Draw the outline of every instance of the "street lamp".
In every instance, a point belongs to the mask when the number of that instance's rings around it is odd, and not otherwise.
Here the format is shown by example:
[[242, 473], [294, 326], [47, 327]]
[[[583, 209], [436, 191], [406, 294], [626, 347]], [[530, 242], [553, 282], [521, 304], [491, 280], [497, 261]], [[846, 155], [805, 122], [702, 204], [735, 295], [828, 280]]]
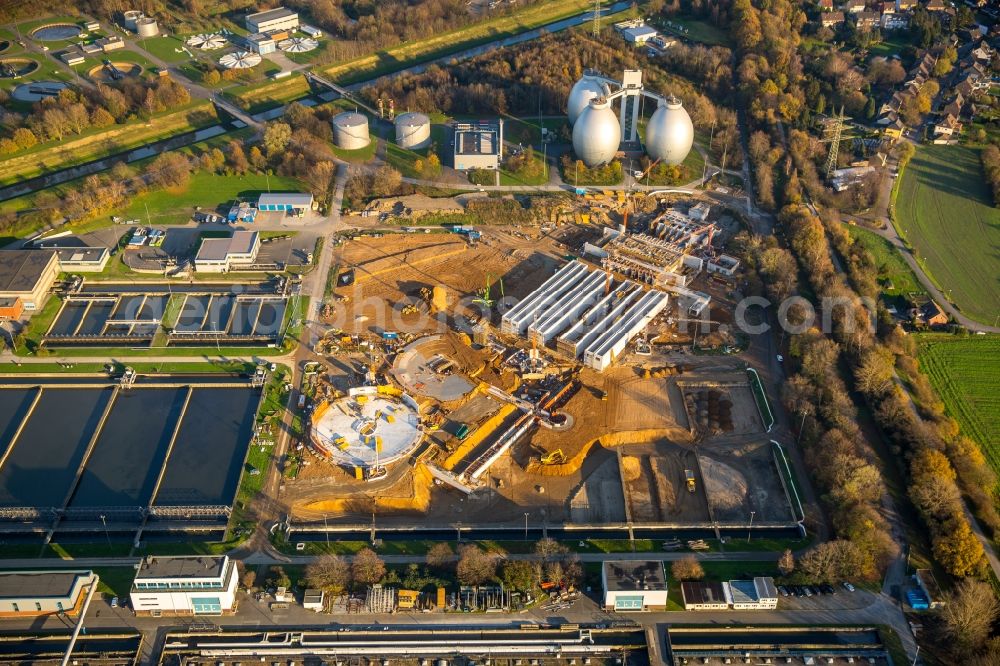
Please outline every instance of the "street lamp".
[[753, 520], [755, 513], [755, 511], [751, 511], [750, 514], [750, 520], [748, 530], [748, 534], [747, 543], [749, 543], [751, 534]]
[[527, 541], [528, 539], [528, 520], [529, 512], [524, 512], [524, 517], [525, 521], [524, 526], [524, 540]]
[[106, 516], [102, 513], [100, 516], [104, 529], [107, 541], [109, 548], [111, 548], [110, 538], [106, 523]]

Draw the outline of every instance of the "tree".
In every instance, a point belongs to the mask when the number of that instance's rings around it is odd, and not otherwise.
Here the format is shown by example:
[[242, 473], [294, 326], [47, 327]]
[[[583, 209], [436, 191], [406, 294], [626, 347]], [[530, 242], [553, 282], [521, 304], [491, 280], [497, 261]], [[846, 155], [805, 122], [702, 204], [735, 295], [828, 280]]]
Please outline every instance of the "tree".
[[256, 571], [252, 569], [247, 569], [243, 574], [241, 581], [245, 589], [250, 590], [252, 589], [256, 580]]
[[1000, 604], [989, 583], [968, 579], [958, 584], [940, 613], [945, 633], [953, 643], [955, 652], [960, 656], [966, 657], [980, 650], [985, 644], [990, 635], [992, 625], [1000, 615]]
[[806, 553], [799, 561], [799, 569], [811, 580], [817, 582], [833, 582], [852, 577], [856, 574], [869, 568], [865, 555], [857, 545], [852, 542], [841, 539], [820, 544]]
[[426, 561], [428, 566], [439, 571], [448, 569], [454, 566], [453, 557], [454, 559], [454, 552], [448, 543], [441, 542], [433, 545], [428, 551], [426, 557]]
[[955, 515], [938, 532], [932, 543], [932, 550], [934, 558], [943, 566], [948, 573], [955, 576], [975, 576], [980, 575], [984, 572], [986, 563], [984, 549], [981, 543], [972, 531], [966, 519], [961, 515]]
[[681, 559], [673, 561], [671, 565], [671, 574], [677, 580], [683, 581], [700, 580], [704, 577], [705, 573], [702, 566], [695, 556], [689, 555]]
[[777, 563], [778, 568], [781, 573], [786, 576], [792, 573], [795, 568], [795, 561], [793, 553], [790, 549], [786, 549], [782, 554]]
[[351, 573], [351, 568], [343, 558], [334, 554], [326, 554], [317, 559], [307, 567], [305, 574], [308, 584], [312, 587], [321, 589], [333, 595], [337, 595], [343, 592], [350, 583]]
[[185, 156], [177, 152], [163, 152], [149, 166], [147, 171], [150, 182], [162, 187], [183, 188], [189, 184], [191, 168], [189, 161]]
[[230, 166], [236, 174], [243, 175], [249, 170], [249, 164], [244, 151], [241, 145], [238, 141], [233, 140], [228, 143], [228, 161]]
[[507, 589], [523, 591], [531, 590], [534, 586], [538, 576], [538, 571], [536, 566], [530, 562], [522, 560], [506, 560], [503, 564], [501, 574], [501, 581]]
[[459, 548], [459, 558], [456, 570], [458, 581], [465, 585], [480, 585], [495, 578], [498, 558], [495, 554], [484, 551], [477, 546], [470, 544], [466, 544]]
[[277, 565], [269, 568], [267, 579], [268, 584], [273, 587], [283, 587], [287, 588], [291, 586], [291, 582], [290, 579], [282, 567]]
[[354, 557], [351, 569], [352, 577], [355, 582], [367, 585], [373, 585], [382, 580], [386, 573], [386, 568], [384, 563], [378, 555], [369, 548], [365, 548], [357, 553]]
[[396, 193], [402, 181], [402, 177], [399, 171], [388, 165], [384, 165], [375, 170], [372, 180], [371, 188], [371, 192], [374, 196], [379, 197], [391, 196]]
[[115, 119], [108, 110], [98, 105], [91, 113], [91, 117], [90, 121], [92, 126], [99, 127], [106, 127], [114, 124]]
[[221, 76], [218, 70], [213, 68], [206, 71], [202, 76], [202, 82], [210, 86], [218, 85], [221, 81]]
[[282, 122], [270, 122], [265, 129], [263, 140], [266, 154], [270, 160], [284, 152], [290, 141], [292, 133], [291, 127], [287, 124]]
[[250, 148], [249, 155], [249, 162], [257, 171], [263, 171], [267, 164], [266, 159], [258, 146], [255, 145]]

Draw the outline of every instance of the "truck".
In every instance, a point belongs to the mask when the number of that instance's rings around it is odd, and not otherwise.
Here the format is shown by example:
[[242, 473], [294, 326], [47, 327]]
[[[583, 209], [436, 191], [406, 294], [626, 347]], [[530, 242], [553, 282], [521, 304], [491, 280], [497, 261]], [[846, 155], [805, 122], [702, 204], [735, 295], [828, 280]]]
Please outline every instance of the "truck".
[[469, 424], [462, 423], [458, 428], [455, 433], [456, 438], [461, 441], [467, 438], [470, 432]]
[[298, 409], [302, 410], [303, 409], [305, 408], [306, 404], [306, 396], [304, 393], [300, 393], [298, 399]]
[[685, 469], [685, 475], [686, 483], [688, 492], [693, 493], [696, 491], [696, 484], [695, 475], [693, 471], [689, 469]]

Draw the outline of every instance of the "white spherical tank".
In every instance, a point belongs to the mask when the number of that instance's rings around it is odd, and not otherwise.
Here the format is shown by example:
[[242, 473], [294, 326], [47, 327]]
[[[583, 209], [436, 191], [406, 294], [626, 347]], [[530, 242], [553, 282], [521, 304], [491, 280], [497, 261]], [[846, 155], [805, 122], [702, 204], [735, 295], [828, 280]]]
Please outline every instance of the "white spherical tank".
[[598, 97], [590, 102], [580, 115], [573, 127], [573, 146], [576, 156], [589, 167], [600, 165], [612, 161], [619, 148], [621, 137], [619, 121], [606, 97]]
[[567, 111], [570, 124], [573, 125], [592, 99], [606, 96], [609, 92], [608, 86], [596, 77], [585, 73], [571, 88], [567, 104]]
[[155, 19], [148, 17], [144, 17], [136, 20], [137, 34], [141, 37], [156, 37], [159, 33], [158, 25]]
[[368, 119], [362, 114], [355, 112], [343, 112], [334, 117], [332, 121], [334, 134], [334, 142], [337, 147], [347, 150], [358, 150], [367, 147], [370, 141]]
[[655, 160], [659, 160], [670, 165], [677, 165], [684, 161], [692, 148], [694, 139], [694, 129], [690, 116], [676, 97], [672, 96], [665, 101], [661, 101], [647, 124], [645, 139], [646, 152]]
[[395, 120], [395, 126], [396, 142], [400, 147], [408, 149], [422, 149], [430, 145], [431, 127], [429, 117], [423, 113], [409, 112], [399, 115]]

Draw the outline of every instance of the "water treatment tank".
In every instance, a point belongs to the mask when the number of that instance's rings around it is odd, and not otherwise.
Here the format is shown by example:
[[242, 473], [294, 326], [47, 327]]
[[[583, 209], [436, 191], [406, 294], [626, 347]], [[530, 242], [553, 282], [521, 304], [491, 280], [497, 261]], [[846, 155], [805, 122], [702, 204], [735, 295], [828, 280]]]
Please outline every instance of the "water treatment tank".
[[400, 147], [408, 149], [421, 149], [426, 147], [430, 144], [431, 126], [429, 117], [423, 113], [409, 112], [399, 115], [395, 120], [395, 126], [396, 142]]
[[694, 137], [694, 130], [690, 116], [676, 97], [672, 97], [660, 101], [657, 109], [650, 118], [646, 131], [646, 152], [655, 160], [660, 160], [666, 164], [677, 165], [684, 161], [692, 148]]
[[605, 96], [610, 93], [607, 85], [594, 75], [585, 74], [572, 86], [567, 104], [567, 111], [570, 124], [573, 125], [592, 99]]
[[362, 114], [349, 111], [338, 114], [333, 119], [334, 142], [337, 147], [347, 150], [359, 150], [369, 145], [370, 140], [368, 118]]
[[599, 97], [590, 101], [573, 126], [573, 147], [577, 158], [583, 161], [586, 166], [591, 167], [611, 162], [619, 148], [621, 133], [619, 122], [607, 98]]
[[136, 20], [137, 32], [138, 36], [142, 38], [154, 37], [159, 34], [158, 26], [155, 19], [148, 17], [144, 17]]
[[129, 30], [136, 32], [137, 30], [137, 23], [143, 16], [142, 12], [135, 10], [126, 10], [122, 15], [124, 27]]

